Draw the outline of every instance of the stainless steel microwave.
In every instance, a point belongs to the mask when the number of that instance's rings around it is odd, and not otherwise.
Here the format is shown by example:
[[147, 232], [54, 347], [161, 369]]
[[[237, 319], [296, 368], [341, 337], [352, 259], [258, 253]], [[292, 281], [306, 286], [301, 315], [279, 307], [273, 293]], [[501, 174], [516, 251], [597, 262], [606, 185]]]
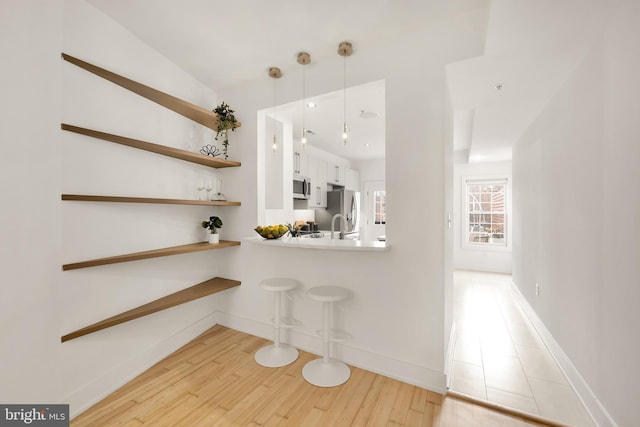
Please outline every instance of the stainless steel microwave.
[[311, 192], [311, 183], [309, 177], [295, 176], [293, 180], [293, 199], [309, 199]]

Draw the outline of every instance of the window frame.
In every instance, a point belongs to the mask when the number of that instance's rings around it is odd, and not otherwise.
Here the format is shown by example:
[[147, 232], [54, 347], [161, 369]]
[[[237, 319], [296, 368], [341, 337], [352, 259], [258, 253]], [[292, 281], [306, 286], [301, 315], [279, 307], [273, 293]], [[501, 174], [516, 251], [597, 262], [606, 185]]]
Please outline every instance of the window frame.
[[[461, 231], [460, 235], [461, 245], [464, 249], [478, 251], [491, 251], [500, 252], [511, 251], [512, 239], [511, 208], [511, 176], [501, 175], [499, 176], [485, 176], [481, 177], [477, 176], [463, 176], [461, 182], [461, 209], [462, 221], [460, 221]], [[468, 239], [470, 223], [469, 218], [473, 213], [469, 210], [469, 205], [468, 201], [469, 193], [469, 185], [476, 185], [497, 184], [505, 186], [504, 217], [504, 242], [496, 243], [470, 242]]]
[[[373, 192], [371, 199], [372, 203], [372, 217], [374, 225], [386, 225], [386, 189], [384, 190], [372, 190]], [[381, 222], [376, 221], [376, 217], [378, 213], [377, 206], [377, 198], [376, 193], [380, 192], [384, 192], [384, 206], [380, 210], [382, 215], [384, 215], [384, 220], [380, 221]]]

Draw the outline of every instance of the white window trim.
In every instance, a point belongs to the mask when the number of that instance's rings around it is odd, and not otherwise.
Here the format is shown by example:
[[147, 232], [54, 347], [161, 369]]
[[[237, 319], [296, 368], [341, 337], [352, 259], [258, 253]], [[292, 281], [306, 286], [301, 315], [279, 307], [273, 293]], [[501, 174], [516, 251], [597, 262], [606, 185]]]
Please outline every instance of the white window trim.
[[[512, 203], [512, 179], [510, 174], [501, 174], [497, 175], [467, 176], [461, 176], [460, 213], [461, 217], [460, 226], [460, 244], [463, 250], [475, 251], [498, 252], [512, 252], [513, 237], [512, 239], [513, 230], [511, 209]], [[506, 233], [506, 245], [484, 245], [471, 243], [467, 241], [467, 232], [469, 225], [467, 206], [467, 183], [472, 181], [481, 182], [493, 182], [506, 181], [505, 195], [506, 199], [505, 213]]]

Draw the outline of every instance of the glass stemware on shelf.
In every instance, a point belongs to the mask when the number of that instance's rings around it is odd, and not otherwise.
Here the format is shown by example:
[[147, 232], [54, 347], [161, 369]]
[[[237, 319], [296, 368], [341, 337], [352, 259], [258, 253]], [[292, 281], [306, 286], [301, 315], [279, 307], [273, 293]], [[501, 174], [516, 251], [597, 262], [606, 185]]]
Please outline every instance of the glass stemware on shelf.
[[[198, 178], [196, 182], [197, 196], [197, 200], [220, 201], [227, 201], [226, 197], [222, 191], [223, 181], [215, 176], [211, 177], [206, 176]], [[206, 190], [206, 198], [203, 198], [202, 194], [202, 190]]]
[[209, 178], [206, 183], [206, 187], [205, 187], [207, 194], [207, 200], [212, 200], [210, 196], [210, 193], [213, 189], [213, 183], [211, 178]]
[[201, 178], [197, 181], [196, 188], [198, 191], [198, 200], [202, 200], [201, 196], [203, 188], [204, 190], [205, 188], [204, 180]]

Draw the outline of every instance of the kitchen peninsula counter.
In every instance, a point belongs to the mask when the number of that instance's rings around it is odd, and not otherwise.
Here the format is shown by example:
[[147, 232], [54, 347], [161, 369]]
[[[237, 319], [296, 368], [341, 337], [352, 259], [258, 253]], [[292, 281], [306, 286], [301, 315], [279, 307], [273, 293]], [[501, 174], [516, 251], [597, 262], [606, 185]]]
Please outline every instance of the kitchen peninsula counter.
[[280, 239], [273, 239], [269, 240], [261, 237], [252, 237], [243, 239], [247, 242], [271, 246], [298, 248], [305, 249], [328, 250], [355, 251], [386, 251], [390, 250], [390, 246], [386, 242], [376, 241], [365, 241], [330, 239], [331, 238], [306, 238], [300, 237], [294, 238], [288, 237], [284, 237]]

